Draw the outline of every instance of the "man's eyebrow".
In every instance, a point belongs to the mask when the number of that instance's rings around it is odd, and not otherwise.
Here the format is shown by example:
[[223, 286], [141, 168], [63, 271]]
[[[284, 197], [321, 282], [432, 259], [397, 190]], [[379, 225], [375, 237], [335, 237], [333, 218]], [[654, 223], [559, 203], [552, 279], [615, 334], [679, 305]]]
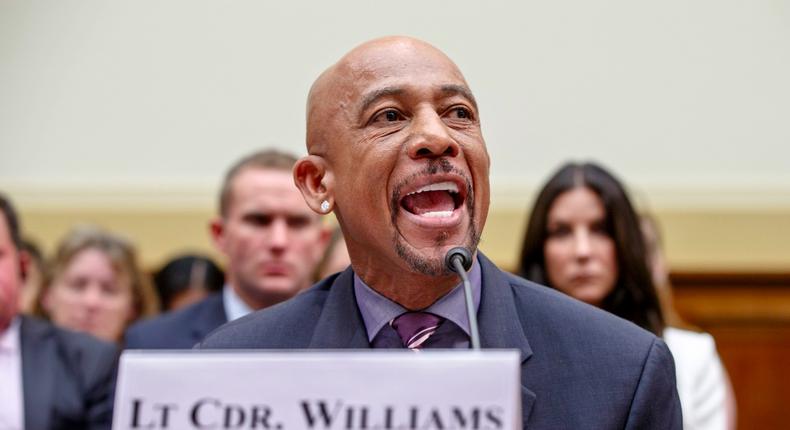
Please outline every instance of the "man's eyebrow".
[[386, 87], [374, 90], [365, 95], [364, 95], [359, 112], [360, 114], [364, 112], [374, 103], [381, 98], [396, 95], [403, 93], [403, 88], [391, 86], [392, 87]]
[[460, 94], [462, 96], [466, 98], [472, 103], [474, 108], [477, 109], [477, 105], [476, 100], [469, 88], [463, 85], [451, 84], [441, 85], [441, 91], [443, 95], [448, 96]]
[[[374, 90], [364, 95], [362, 101], [361, 106], [359, 111], [360, 115], [368, 109], [373, 104], [381, 98], [400, 95], [405, 91], [402, 87], [392, 86]], [[440, 91], [443, 96], [461, 95], [472, 103], [474, 108], [477, 109], [477, 105], [476, 100], [469, 88], [463, 85], [453, 84], [448, 84], [440, 86]]]

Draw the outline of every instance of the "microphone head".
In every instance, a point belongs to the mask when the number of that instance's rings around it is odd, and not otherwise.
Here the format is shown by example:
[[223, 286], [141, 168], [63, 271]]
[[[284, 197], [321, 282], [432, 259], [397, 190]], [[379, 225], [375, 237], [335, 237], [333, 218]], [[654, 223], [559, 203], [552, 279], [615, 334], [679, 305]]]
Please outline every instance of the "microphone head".
[[463, 247], [454, 247], [447, 252], [445, 259], [445, 264], [448, 269], [454, 272], [456, 272], [453, 262], [456, 258], [460, 259], [461, 264], [466, 272], [471, 268], [473, 260], [470, 251]]

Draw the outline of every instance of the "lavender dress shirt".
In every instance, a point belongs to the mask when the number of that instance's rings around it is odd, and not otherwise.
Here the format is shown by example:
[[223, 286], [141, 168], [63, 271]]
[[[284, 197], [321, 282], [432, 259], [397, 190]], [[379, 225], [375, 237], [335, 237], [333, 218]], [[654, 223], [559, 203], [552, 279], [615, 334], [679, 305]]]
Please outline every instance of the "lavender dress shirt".
[[[408, 310], [380, 294], [364, 283], [355, 272], [354, 277], [354, 294], [367, 332], [368, 340], [374, 348], [404, 348], [397, 332], [388, 324], [391, 320]], [[458, 285], [428, 308], [422, 310], [442, 317], [446, 320], [442, 323], [434, 334], [423, 344], [423, 348], [469, 348], [469, 325], [462, 283]], [[469, 273], [475, 311], [479, 308], [481, 293], [481, 271], [479, 262], [476, 258]]]

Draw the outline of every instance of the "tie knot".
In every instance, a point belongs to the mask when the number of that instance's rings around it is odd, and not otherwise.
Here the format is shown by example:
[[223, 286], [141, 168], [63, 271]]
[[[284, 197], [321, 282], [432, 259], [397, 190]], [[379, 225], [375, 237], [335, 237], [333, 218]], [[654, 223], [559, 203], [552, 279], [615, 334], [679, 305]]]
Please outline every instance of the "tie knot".
[[404, 346], [413, 350], [419, 350], [421, 346], [437, 329], [444, 319], [434, 314], [426, 312], [406, 312], [392, 320], [390, 324], [395, 329], [402, 341]]

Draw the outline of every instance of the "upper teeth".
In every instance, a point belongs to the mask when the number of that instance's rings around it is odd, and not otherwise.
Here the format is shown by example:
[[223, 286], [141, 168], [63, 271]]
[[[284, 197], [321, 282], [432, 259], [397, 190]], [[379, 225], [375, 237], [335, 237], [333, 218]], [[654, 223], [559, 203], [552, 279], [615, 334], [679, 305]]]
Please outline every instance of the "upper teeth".
[[443, 182], [431, 184], [424, 186], [417, 190], [409, 193], [406, 195], [410, 195], [428, 191], [447, 191], [453, 193], [458, 193], [458, 187], [456, 183], [449, 181]]

